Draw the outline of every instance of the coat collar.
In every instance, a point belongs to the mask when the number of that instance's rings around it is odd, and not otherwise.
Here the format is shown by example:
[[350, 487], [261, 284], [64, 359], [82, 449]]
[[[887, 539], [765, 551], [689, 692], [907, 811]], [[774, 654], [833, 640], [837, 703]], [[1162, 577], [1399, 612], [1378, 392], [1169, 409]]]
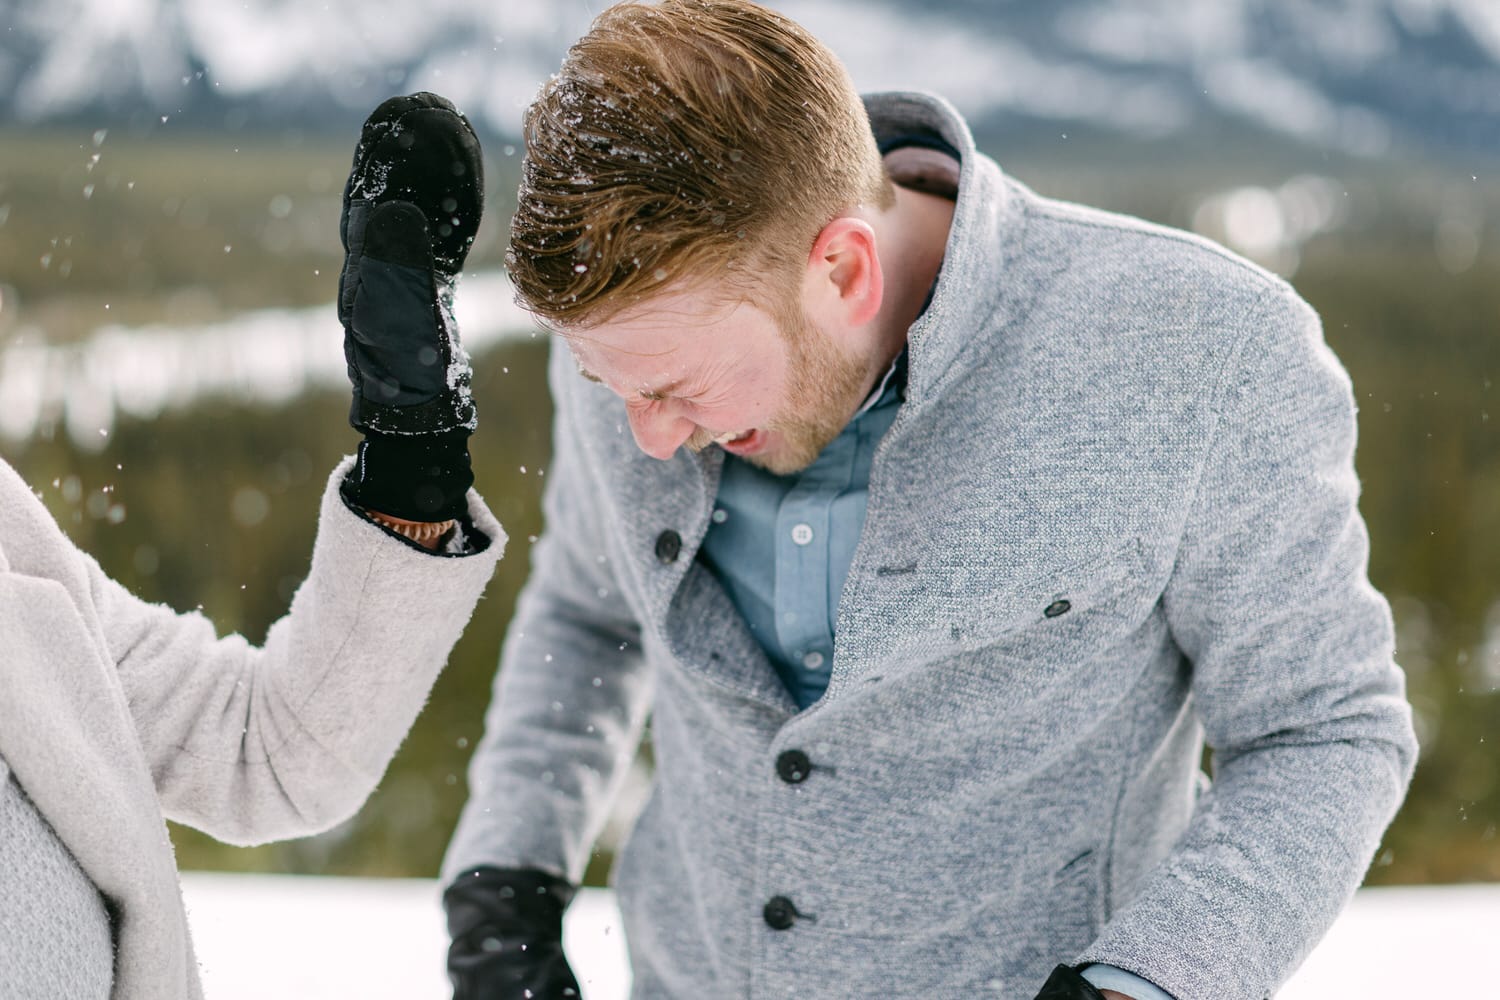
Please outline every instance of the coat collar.
[[877, 144], [900, 137], [930, 136], [958, 153], [960, 162], [958, 195], [943, 264], [929, 307], [908, 331], [909, 351], [908, 404], [919, 407], [938, 396], [958, 357], [970, 343], [972, 332], [1024, 312], [1024, 303], [1015, 295], [1018, 283], [1007, 281], [1007, 273], [1020, 256], [1025, 226], [1024, 189], [1007, 178], [996, 162], [978, 151], [969, 128], [951, 104], [937, 96], [919, 92], [896, 92], [867, 95], [864, 99]]

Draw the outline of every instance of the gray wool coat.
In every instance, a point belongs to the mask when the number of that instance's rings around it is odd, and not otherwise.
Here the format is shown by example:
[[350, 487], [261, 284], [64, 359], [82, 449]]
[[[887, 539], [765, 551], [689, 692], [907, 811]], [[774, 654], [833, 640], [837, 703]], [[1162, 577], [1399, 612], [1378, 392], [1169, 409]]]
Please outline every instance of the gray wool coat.
[[[470, 495], [470, 516], [491, 545], [472, 556], [445, 558], [417, 550], [348, 510], [336, 492], [349, 461], [335, 470], [324, 497], [309, 576], [259, 649], [236, 634], [220, 638], [206, 617], [144, 602], [107, 577], [94, 560], [74, 547], [12, 467], [0, 461], [0, 683], [0, 757], [110, 907], [115, 949], [113, 1000], [197, 1000], [201, 990], [164, 815], [241, 846], [311, 834], [351, 817], [372, 790], [410, 727], [505, 547], [505, 534], [475, 493]], [[47, 970], [14, 970], [46, 996]]]
[[[1137, 973], [1183, 1000], [1260, 1000], [1286, 980], [1352, 894], [1406, 788], [1416, 750], [1386, 603], [1367, 581], [1367, 534], [1357, 510], [1354, 404], [1348, 377], [1323, 343], [1317, 317], [1284, 282], [1198, 237], [1034, 195], [981, 154], [949, 105], [921, 94], [889, 94], [867, 100], [876, 133], [935, 132], [962, 154], [961, 185], [945, 263], [930, 307], [909, 332], [909, 395], [874, 459], [866, 522], [840, 602], [830, 686], [822, 700], [800, 713], [714, 577], [694, 556], [709, 524], [723, 454], [717, 448], [656, 462], [636, 449], [617, 398], [578, 376], [566, 349], [554, 350], [555, 454], [548, 472], [547, 525], [507, 643], [484, 738], [470, 765], [470, 799], [444, 864], [448, 878], [476, 864], [536, 866], [577, 879], [649, 712], [656, 771], [653, 790], [614, 871], [639, 998], [1032, 998], [1055, 962], [1103, 962]], [[806, 754], [811, 772], [777, 766], [793, 750]], [[1204, 739], [1213, 750], [1214, 783], [1199, 772]]]

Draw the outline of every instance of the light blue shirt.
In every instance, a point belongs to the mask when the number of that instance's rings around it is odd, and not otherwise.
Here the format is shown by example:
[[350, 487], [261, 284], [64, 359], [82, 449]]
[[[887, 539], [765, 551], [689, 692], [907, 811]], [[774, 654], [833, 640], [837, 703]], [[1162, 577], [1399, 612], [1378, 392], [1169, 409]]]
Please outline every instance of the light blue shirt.
[[905, 390], [905, 350], [840, 435], [804, 471], [779, 477], [731, 455], [726, 457], [714, 512], [702, 549], [702, 558], [716, 574], [800, 708], [808, 708], [825, 693], [831, 671], [839, 601], [864, 522], [871, 465], [878, 444], [894, 420]]

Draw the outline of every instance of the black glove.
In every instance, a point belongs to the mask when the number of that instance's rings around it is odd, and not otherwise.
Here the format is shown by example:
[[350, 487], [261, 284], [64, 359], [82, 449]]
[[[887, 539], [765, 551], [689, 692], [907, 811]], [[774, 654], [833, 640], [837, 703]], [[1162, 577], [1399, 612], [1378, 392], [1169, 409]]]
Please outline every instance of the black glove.
[[1101, 992], [1089, 982], [1075, 969], [1065, 965], [1057, 965], [1037, 996], [1036, 1000], [1104, 1000]]
[[565, 880], [537, 870], [482, 867], [464, 873], [445, 890], [443, 898], [451, 941], [446, 964], [456, 1000], [563, 1000], [582, 996], [577, 982], [562, 951], [562, 916], [576, 889]]
[[453, 286], [475, 237], [484, 199], [479, 141], [467, 121], [448, 100], [426, 92], [385, 100], [365, 121], [344, 194], [340, 232], [346, 255], [340, 278], [338, 312], [345, 331], [345, 352], [353, 393], [349, 423], [365, 434], [356, 468], [344, 484], [344, 495], [352, 504], [409, 520], [438, 521], [460, 517], [466, 510], [465, 494], [472, 481], [466, 442], [477, 420], [470, 392], [471, 370], [452, 315]]

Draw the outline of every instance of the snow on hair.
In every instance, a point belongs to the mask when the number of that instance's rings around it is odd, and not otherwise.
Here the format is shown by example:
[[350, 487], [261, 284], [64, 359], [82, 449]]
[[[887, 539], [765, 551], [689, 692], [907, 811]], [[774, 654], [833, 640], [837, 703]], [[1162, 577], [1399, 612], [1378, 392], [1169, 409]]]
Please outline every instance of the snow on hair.
[[601, 321], [673, 283], [700, 283], [736, 294], [788, 295], [818, 233], [827, 222], [860, 202], [886, 208], [894, 198], [863, 108], [845, 68], [827, 48], [787, 17], [745, 0], [671, 0], [651, 5], [631, 0], [603, 11], [528, 109], [524, 125], [525, 157], [506, 263], [524, 306], [562, 326], [585, 326]]

